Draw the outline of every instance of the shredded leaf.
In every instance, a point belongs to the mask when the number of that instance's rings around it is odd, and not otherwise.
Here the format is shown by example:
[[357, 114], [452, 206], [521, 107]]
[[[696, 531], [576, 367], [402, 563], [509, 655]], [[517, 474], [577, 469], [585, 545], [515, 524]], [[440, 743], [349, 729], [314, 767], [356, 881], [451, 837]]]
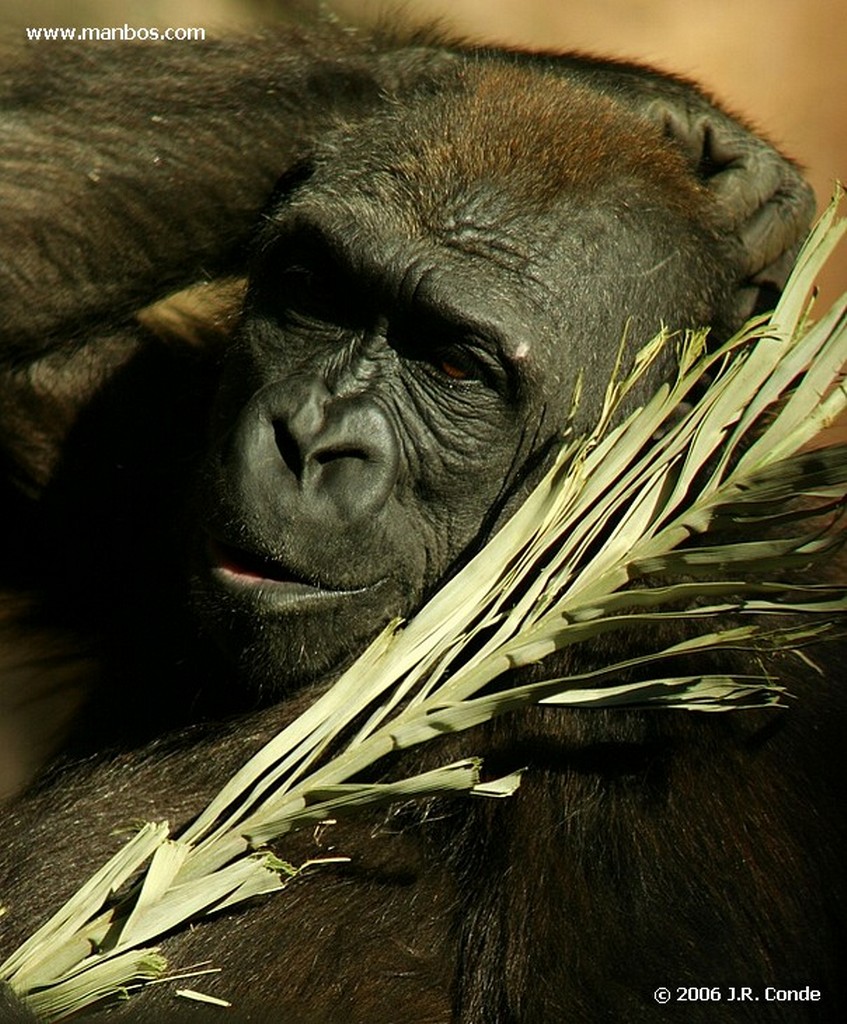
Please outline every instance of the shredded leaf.
[[[677, 377], [620, 422], [621, 402], [672, 341], [665, 331], [636, 355], [631, 372], [621, 376], [623, 346], [597, 427], [590, 434], [566, 443], [549, 472], [515, 515], [408, 623], [393, 622], [323, 696], [249, 760], [180, 836], [171, 839], [166, 823], [147, 824], [0, 967], [0, 981], [9, 984], [43, 1021], [55, 1021], [165, 976], [166, 962], [149, 944], [198, 917], [283, 888], [298, 870], [265, 850], [266, 844], [295, 828], [398, 800], [461, 793], [500, 799], [516, 791], [521, 773], [481, 783], [479, 761], [471, 758], [407, 779], [388, 782], [359, 781], [385, 754], [468, 728], [531, 704], [722, 711], [780, 704], [786, 689], [770, 675], [697, 674], [705, 653], [722, 650], [788, 651], [812, 665], [803, 648], [843, 633], [834, 625], [847, 610], [847, 588], [801, 581], [802, 571], [832, 557], [845, 541], [843, 510], [847, 499], [847, 446], [809, 446], [847, 407], [843, 368], [847, 360], [847, 295], [814, 324], [808, 314], [808, 295], [817, 274], [847, 227], [837, 215], [840, 189], [799, 255], [796, 268], [773, 315], [754, 319], [725, 344], [709, 352], [703, 330], [679, 338]], [[613, 631], [639, 629], [645, 638], [661, 635], [655, 626], [683, 618], [694, 631], [687, 639], [581, 673], [522, 684], [508, 673]], [[356, 722], [359, 728], [341, 752], [326, 760], [327, 748]], [[227, 1002], [184, 989], [180, 996], [224, 1006]], [[689, 658], [690, 673], [677, 674], [679, 659]], [[634, 668], [640, 678], [621, 681]]]

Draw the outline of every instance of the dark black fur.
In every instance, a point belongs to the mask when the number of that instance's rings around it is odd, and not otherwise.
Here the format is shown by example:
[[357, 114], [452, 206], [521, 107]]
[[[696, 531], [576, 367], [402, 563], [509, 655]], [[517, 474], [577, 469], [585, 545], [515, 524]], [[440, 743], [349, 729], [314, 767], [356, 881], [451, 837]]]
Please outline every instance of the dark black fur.
[[[660, 327], [711, 324], [723, 336], [778, 290], [810, 216], [810, 194], [794, 167], [687, 83], [626, 64], [366, 39], [325, 30], [183, 49], [38, 49], [8, 61], [2, 87], [3, 191], [0, 255], [5, 614], [0, 646], [22, 686], [87, 693], [64, 760], [7, 813], [0, 930], [9, 951], [120, 842], [112, 828], [135, 819], [188, 820], [259, 743], [304, 706], [392, 615], [410, 613], [522, 498], [560, 438], [576, 377], [585, 372], [582, 425], [595, 416], [624, 328], [639, 343]], [[525, 783], [512, 800], [411, 806], [286, 841], [279, 851], [295, 862], [331, 849], [353, 859], [300, 877], [286, 893], [167, 940], [174, 969], [210, 959], [224, 971], [196, 985], [234, 1002], [233, 1021], [502, 1024], [560, 1021], [818, 1021], [842, 1019], [842, 702], [837, 679], [782, 656], [773, 663], [800, 699], [790, 711], [711, 717], [535, 710], [385, 767], [391, 773], [471, 752], [486, 754], [489, 772], [529, 765]], [[205, 1020], [210, 1011], [179, 1001], [163, 986], [113, 1011], [131, 1021]], [[759, 1002], [654, 1002], [655, 988], [751, 986]], [[768, 1002], [764, 987], [821, 989], [819, 1003]], [[185, 299], [148, 307], [199, 281], [212, 284]], [[580, 655], [582, 666], [610, 656], [601, 648]], [[653, 646], [663, 638], [636, 636], [620, 643]]]

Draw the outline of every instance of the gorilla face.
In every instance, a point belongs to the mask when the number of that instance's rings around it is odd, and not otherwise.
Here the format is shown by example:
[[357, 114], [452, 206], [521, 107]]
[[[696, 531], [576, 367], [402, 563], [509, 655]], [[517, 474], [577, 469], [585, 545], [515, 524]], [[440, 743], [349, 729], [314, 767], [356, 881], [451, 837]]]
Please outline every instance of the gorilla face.
[[484, 528], [489, 510], [497, 507], [529, 452], [526, 439], [529, 411], [522, 368], [523, 321], [500, 309], [491, 316], [468, 300], [507, 285], [505, 273], [488, 259], [468, 259], [434, 243], [387, 230], [357, 241], [365, 258], [348, 259], [349, 226], [298, 215], [279, 224], [279, 244], [263, 259], [253, 287], [244, 324], [225, 368], [217, 409], [208, 479], [207, 595], [215, 617], [215, 631], [252, 676], [256, 657], [268, 657], [261, 670], [303, 679], [336, 665], [394, 615], [408, 614]]
[[[338, 670], [392, 616], [411, 613], [519, 503], [561, 441], [580, 374], [583, 398], [572, 429], [593, 426], [624, 334], [634, 351], [661, 327], [712, 326], [720, 336], [782, 286], [815, 204], [796, 167], [689, 83], [640, 66], [577, 55], [524, 54], [298, 25], [190, 46], [26, 46], [0, 61], [3, 124], [0, 253], [0, 653], [3, 714], [43, 718], [42, 748], [55, 744], [53, 711], [77, 688], [87, 697], [60, 762], [9, 812], [0, 861], [2, 949], [14, 950], [95, 870], [127, 820], [185, 822], [211, 800], [254, 748], [305, 710], [314, 694], [294, 689]], [[211, 960], [225, 971], [207, 980], [239, 1019], [338, 1022], [657, 1020], [654, 988], [675, 982], [814, 985], [833, 1021], [843, 992], [841, 777], [844, 691], [839, 647], [799, 660], [747, 649], [704, 658], [697, 672], [748, 676], [789, 673], [799, 700], [788, 714], [705, 715], [525, 709], [458, 743], [432, 744], [372, 776], [397, 779], [474, 752], [489, 778], [527, 765], [521, 788], [509, 801], [454, 800], [345, 817], [329, 833], [290, 835], [276, 852], [299, 864], [337, 849], [351, 860], [301, 874], [289, 895], [167, 935], [164, 952], [176, 967]], [[546, 665], [551, 674], [582, 671], [688, 635], [670, 622]], [[187, 1018], [169, 985], [108, 1008], [110, 1022]], [[250, 283], [237, 326], [219, 312], [246, 273]], [[738, 1012], [703, 1002], [685, 1020], [739, 1020]], [[30, 1018], [0, 992], [0, 1019]]]
[[[650, 143], [661, 152], [661, 175], [645, 160], [633, 165], [622, 198], [590, 160], [612, 160], [633, 119], [599, 105], [608, 123], [598, 132], [596, 101], [558, 81], [561, 109], [535, 109], [530, 142], [549, 166], [540, 168], [529, 152], [517, 164], [513, 150], [528, 98], [512, 88], [507, 105], [489, 103], [490, 84], [484, 73], [474, 89], [405, 109], [402, 124], [387, 116], [370, 121], [361, 136], [338, 135], [270, 214], [256, 243], [245, 313], [224, 365], [201, 501], [203, 530], [197, 537], [195, 599], [201, 620], [247, 678], [264, 688], [311, 679], [339, 665], [394, 616], [408, 614], [518, 500], [564, 430], [575, 383], [584, 374], [587, 394], [581, 424], [595, 417], [625, 329], [640, 345], [663, 325], [700, 325], [718, 311], [725, 282], [693, 176], [658, 137]], [[468, 167], [467, 140], [450, 145], [458, 130], [473, 122], [485, 150]], [[562, 146], [563, 117], [573, 138]]]

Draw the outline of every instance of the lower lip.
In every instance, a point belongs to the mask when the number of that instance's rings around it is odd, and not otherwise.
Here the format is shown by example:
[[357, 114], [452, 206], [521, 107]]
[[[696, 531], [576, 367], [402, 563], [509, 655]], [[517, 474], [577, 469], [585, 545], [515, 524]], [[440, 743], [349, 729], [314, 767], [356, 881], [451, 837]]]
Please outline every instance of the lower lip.
[[307, 604], [322, 604], [362, 594], [369, 588], [364, 587], [346, 590], [342, 589], [331, 589], [296, 581], [277, 580], [246, 572], [242, 572], [222, 565], [213, 559], [209, 575], [214, 584], [231, 595], [257, 602], [272, 604], [278, 606], [289, 606]]
[[318, 587], [294, 581], [282, 581], [234, 570], [218, 565], [213, 565], [212, 570], [213, 576], [226, 585], [245, 589], [266, 588], [300, 594], [323, 593], [332, 593], [332, 591], [323, 591]]
[[212, 585], [220, 592], [227, 595], [229, 600], [243, 603], [247, 607], [252, 607], [257, 614], [262, 608], [268, 611], [286, 611], [315, 609], [328, 606], [360, 593], [356, 591], [327, 590], [297, 582], [285, 582], [248, 576], [219, 567], [213, 567], [210, 574]]

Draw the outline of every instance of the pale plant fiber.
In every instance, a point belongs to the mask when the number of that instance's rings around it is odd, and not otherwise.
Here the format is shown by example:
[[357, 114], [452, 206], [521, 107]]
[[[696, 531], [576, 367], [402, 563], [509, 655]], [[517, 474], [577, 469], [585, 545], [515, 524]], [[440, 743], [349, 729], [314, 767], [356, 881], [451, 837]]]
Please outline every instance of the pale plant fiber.
[[[295, 871], [262, 847], [290, 830], [366, 806], [450, 792], [506, 797], [520, 784], [517, 776], [481, 784], [476, 758], [391, 783], [351, 782], [385, 755], [536, 702], [586, 707], [670, 707], [713, 711], [778, 703], [784, 690], [769, 676], [665, 675], [665, 661], [725, 648], [797, 649], [832, 632], [834, 620], [847, 610], [846, 588], [784, 581], [844, 542], [842, 505], [847, 495], [847, 447], [829, 442], [809, 453], [810, 444], [847, 406], [842, 370], [847, 360], [847, 294], [814, 325], [806, 318], [807, 298], [815, 277], [847, 226], [835, 213], [840, 191], [807, 242], [775, 313], [755, 320], [713, 354], [704, 350], [705, 331], [688, 335], [680, 344], [677, 378], [617, 425], [611, 425], [620, 402], [670, 340], [663, 334], [638, 354], [629, 376], [610, 382], [602, 417], [591, 435], [566, 443], [552, 468], [509, 523], [408, 623], [392, 623], [326, 693], [243, 766], [195, 821], [173, 840], [165, 823], [148, 823], [45, 924], [0, 966], [0, 977], [45, 1021], [57, 1021], [107, 997], [116, 996], [165, 976], [166, 962], [151, 942], [202, 915], [281, 888]], [[703, 622], [704, 632], [680, 643], [586, 673], [480, 693], [501, 674], [612, 630], [682, 618]], [[325, 762], [322, 757], [340, 733], [376, 705], [343, 751]], [[620, 683], [621, 674], [634, 667], [656, 673], [646, 681]], [[688, 411], [683, 404], [706, 374], [711, 380]], [[785, 624], [785, 613], [807, 613], [807, 625]], [[727, 613], [740, 616], [736, 625], [723, 625]], [[768, 538], [773, 525], [781, 525], [779, 539]], [[683, 546], [693, 535], [702, 539], [697, 547]], [[746, 613], [767, 616], [744, 624]], [[184, 989], [188, 998], [212, 998]], [[762, 414], [772, 417], [762, 432]]]

